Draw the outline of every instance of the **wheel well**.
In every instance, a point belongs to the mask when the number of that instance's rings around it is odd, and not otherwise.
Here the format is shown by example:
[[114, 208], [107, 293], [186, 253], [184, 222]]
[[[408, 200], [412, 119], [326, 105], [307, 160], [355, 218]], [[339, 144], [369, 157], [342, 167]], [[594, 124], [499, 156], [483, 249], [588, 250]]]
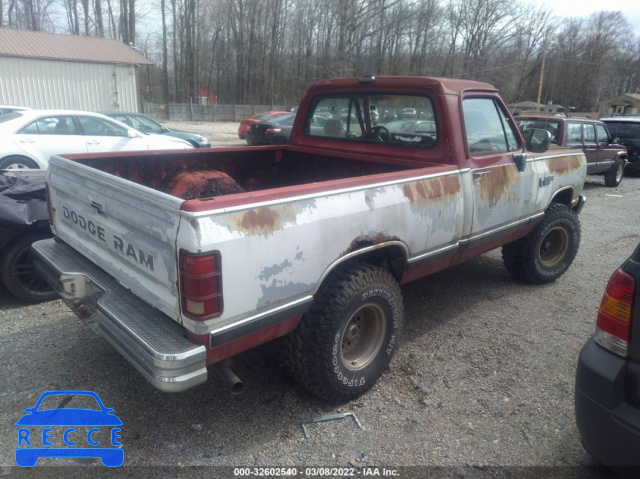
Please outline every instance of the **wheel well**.
[[371, 241], [364, 240], [353, 243], [347, 253], [333, 263], [327, 268], [318, 282], [316, 290], [322, 285], [331, 274], [340, 268], [344, 268], [354, 263], [359, 263], [363, 262], [380, 267], [390, 272], [399, 283], [401, 279], [406, 265], [408, 252], [404, 244], [399, 241], [395, 241], [388, 244], [375, 244]]
[[549, 204], [563, 204], [569, 207], [571, 207], [573, 196], [573, 188], [570, 188], [557, 192]]

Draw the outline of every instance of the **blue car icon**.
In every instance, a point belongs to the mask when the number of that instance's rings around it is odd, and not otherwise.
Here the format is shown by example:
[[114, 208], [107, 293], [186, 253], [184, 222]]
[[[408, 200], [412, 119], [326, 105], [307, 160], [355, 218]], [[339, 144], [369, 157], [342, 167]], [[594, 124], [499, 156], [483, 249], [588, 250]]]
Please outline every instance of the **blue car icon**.
[[[120, 467], [124, 461], [124, 452], [119, 441], [122, 422], [114, 413], [114, 408], [106, 408], [96, 393], [90, 391], [74, 390], [61, 390], [43, 393], [33, 408], [24, 409], [26, 413], [17, 421], [18, 431], [18, 446], [15, 451], [16, 465], [23, 467], [31, 467], [36, 465], [39, 458], [100, 458], [105, 467]], [[61, 407], [75, 397], [93, 397], [100, 409]], [[39, 410], [44, 399], [53, 396], [66, 396], [58, 408]], [[104, 447], [105, 430], [108, 435], [110, 447]], [[56, 447], [54, 441], [61, 442], [63, 447]], [[33, 429], [42, 427], [40, 435]], [[54, 435], [60, 436], [54, 439]]]

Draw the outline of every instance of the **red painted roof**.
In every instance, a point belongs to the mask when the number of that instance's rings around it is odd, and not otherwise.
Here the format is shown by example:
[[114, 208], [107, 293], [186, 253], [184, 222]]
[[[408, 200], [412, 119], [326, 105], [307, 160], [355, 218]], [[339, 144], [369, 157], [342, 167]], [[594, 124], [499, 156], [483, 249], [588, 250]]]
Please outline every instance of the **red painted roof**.
[[106, 38], [56, 34], [4, 28], [0, 28], [0, 56], [75, 61], [97, 63], [128, 64], [153, 64], [134, 49], [120, 41]]
[[[370, 84], [378, 88], [382, 87], [391, 89], [396, 88], [414, 88], [422, 86], [430, 86], [437, 91], [438, 89], [443, 93], [451, 93], [458, 94], [465, 90], [480, 90], [497, 91], [495, 87], [487, 83], [469, 80], [444, 78], [397, 76], [377, 76], [374, 83]], [[333, 86], [337, 89], [345, 87], [352, 87], [358, 83], [358, 78], [344, 78], [342, 79], [322, 80], [312, 84], [312, 86], [330, 90]], [[366, 83], [361, 85], [362, 90], [366, 88]]]

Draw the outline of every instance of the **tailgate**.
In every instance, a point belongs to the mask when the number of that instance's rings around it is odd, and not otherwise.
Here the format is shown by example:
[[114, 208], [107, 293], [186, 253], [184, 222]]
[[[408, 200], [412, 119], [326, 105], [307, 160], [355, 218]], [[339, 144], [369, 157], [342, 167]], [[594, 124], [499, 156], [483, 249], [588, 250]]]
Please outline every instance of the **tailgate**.
[[61, 239], [108, 273], [143, 299], [175, 320], [179, 320], [175, 242], [179, 225], [181, 200], [64, 158], [51, 157], [48, 176], [49, 193], [55, 234]]

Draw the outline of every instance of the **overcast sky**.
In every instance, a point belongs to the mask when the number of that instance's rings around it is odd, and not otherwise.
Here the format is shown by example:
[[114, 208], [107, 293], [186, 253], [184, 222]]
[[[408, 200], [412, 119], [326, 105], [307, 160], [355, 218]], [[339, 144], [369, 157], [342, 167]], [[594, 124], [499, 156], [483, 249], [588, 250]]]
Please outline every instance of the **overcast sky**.
[[604, 10], [621, 11], [630, 23], [636, 36], [640, 36], [640, 0], [614, 0], [609, 4], [600, 0], [566, 0], [554, 1], [546, 0], [544, 3], [558, 15], [569, 17], [587, 17], [593, 13]]

